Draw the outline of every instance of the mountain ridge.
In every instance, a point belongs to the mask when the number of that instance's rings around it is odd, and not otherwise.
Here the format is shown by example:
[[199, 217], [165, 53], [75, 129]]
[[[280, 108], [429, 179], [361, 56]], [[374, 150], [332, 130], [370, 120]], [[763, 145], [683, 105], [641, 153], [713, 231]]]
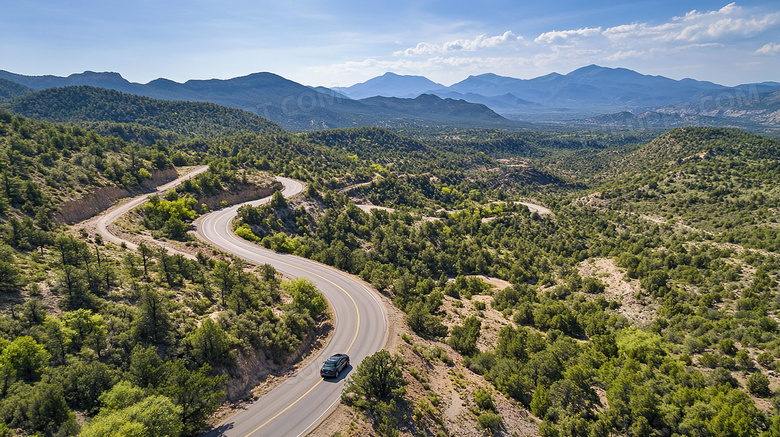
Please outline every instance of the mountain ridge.
[[4, 79], [0, 79], [0, 101], [20, 96], [34, 91], [34, 90], [24, 85]]
[[[763, 99], [775, 91], [780, 91], [780, 83], [771, 81], [738, 85], [731, 87], [691, 78], [677, 80], [658, 75], [647, 75], [623, 67], [611, 68], [590, 64], [564, 74], [555, 72], [529, 79], [521, 79], [490, 73], [472, 75], [447, 87], [425, 91], [443, 98], [458, 98], [474, 103], [484, 104], [506, 118], [536, 122], [566, 123], [611, 128], [619, 127], [630, 128], [642, 127], [648, 118], [641, 114], [657, 113], [648, 127], [662, 127], [669, 128], [690, 123], [712, 126], [737, 126], [765, 133], [776, 130], [780, 117], [773, 100]], [[621, 117], [629, 123], [616, 126], [614, 114], [633, 113], [632, 117]], [[750, 106], [734, 110], [734, 105], [743, 103], [745, 95], [759, 98], [750, 100]], [[392, 88], [383, 90], [373, 86], [374, 92], [392, 95]], [[712, 109], [713, 102], [728, 104], [727, 108]]]
[[[491, 112], [489, 119], [502, 122], [504, 127], [515, 128], [517, 123], [504, 119], [482, 105], [465, 102], [443, 104], [428, 98], [428, 106], [422, 107], [417, 103], [406, 102], [383, 106], [374, 102], [370, 104], [347, 98], [330, 90], [320, 90], [305, 86], [272, 73], [261, 72], [226, 80], [218, 79], [199, 80], [195, 79], [180, 83], [165, 79], [158, 79], [142, 84], [128, 82], [117, 73], [102, 73], [86, 72], [66, 77], [23, 77], [20, 85], [41, 91], [76, 86], [84, 86], [107, 89], [148, 98], [168, 101], [205, 102], [246, 111], [260, 116], [289, 130], [300, 131], [362, 126], [392, 127], [396, 126], [423, 125], [475, 126], [473, 114]], [[50, 117], [45, 106], [37, 105], [37, 115], [47, 119], [61, 119], [62, 116]], [[0, 70], [0, 80], [6, 78], [17, 79], [21, 76]], [[81, 108], [72, 108], [90, 118]], [[127, 122], [123, 120], [109, 119], [100, 121]], [[90, 105], [86, 96], [83, 104]], [[453, 105], [458, 106], [458, 110], [453, 110]]]
[[381, 76], [378, 76], [365, 82], [353, 85], [349, 87], [334, 87], [333, 90], [343, 94], [354, 99], [361, 99], [378, 96], [387, 97], [414, 98], [430, 90], [440, 88], [445, 88], [444, 85], [431, 81], [423, 76], [401, 75], [392, 72], [388, 72]]
[[505, 119], [483, 104], [469, 103], [464, 100], [459, 100], [447, 98], [442, 98], [433, 94], [422, 94], [413, 99], [409, 99], [394, 97], [372, 97], [359, 100], [363, 103], [383, 108], [389, 108], [406, 112], [419, 114], [431, 108], [436, 108], [438, 113], [446, 116], [458, 118], [465, 117], [479, 119], [487, 121], [501, 121]]
[[[656, 118], [661, 127], [672, 127], [686, 121], [704, 120], [706, 125], [735, 126], [766, 132], [776, 129], [780, 115], [773, 101], [762, 100], [780, 89], [780, 83], [770, 81], [731, 87], [690, 78], [677, 80], [658, 75], [647, 75], [623, 67], [611, 68], [590, 64], [564, 74], [555, 72], [529, 79], [521, 79], [489, 73], [474, 75], [447, 87], [421, 76], [401, 75], [390, 72], [353, 86], [328, 88], [305, 86], [270, 72], [259, 72], [229, 79], [192, 79], [182, 83], [162, 78], [143, 84], [127, 81], [119, 73], [87, 71], [66, 76], [25, 76], [0, 70], [0, 78], [34, 89], [76, 85], [96, 86], [156, 99], [210, 102], [255, 113], [289, 130], [300, 131], [361, 126], [403, 127], [411, 124], [473, 126], [474, 120], [439, 111], [446, 106], [431, 100], [432, 105], [422, 110], [414, 99], [423, 94], [435, 95], [442, 99], [462, 100], [462, 113], [485, 111], [478, 106], [465, 110], [465, 104], [483, 105], [502, 117], [515, 121], [583, 124], [577, 120], [586, 120], [586, 125], [614, 128], [614, 117], [598, 117], [626, 112], [634, 114], [659, 113], [680, 116]], [[751, 102], [749, 110], [717, 110], [710, 102], [741, 105], [745, 94], [758, 97], [758, 103]], [[375, 97], [410, 99], [406, 102], [372, 99]], [[502, 122], [511, 128], [521, 128], [525, 125]], [[611, 121], [602, 125], [601, 119]]]
[[269, 133], [280, 133], [282, 129], [266, 119], [251, 113], [206, 102], [188, 102], [154, 99], [104, 88], [85, 86], [70, 86], [44, 89], [13, 98], [3, 103], [3, 107], [23, 116], [54, 123], [91, 122], [109, 122], [121, 124], [129, 123], [172, 132], [180, 135], [208, 137], [214, 135], [228, 135], [240, 132]]

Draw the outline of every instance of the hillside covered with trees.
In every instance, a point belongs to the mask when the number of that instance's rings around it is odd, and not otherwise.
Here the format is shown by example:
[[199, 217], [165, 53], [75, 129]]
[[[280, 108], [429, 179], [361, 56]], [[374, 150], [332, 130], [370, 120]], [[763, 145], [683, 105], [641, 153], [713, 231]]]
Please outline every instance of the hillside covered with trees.
[[[358, 276], [379, 290], [403, 319], [398, 344], [365, 360], [351, 374], [342, 402], [365, 419], [353, 425], [379, 435], [459, 435], [477, 432], [510, 434], [518, 429], [542, 435], [774, 435], [780, 433], [778, 305], [780, 141], [725, 128], [680, 128], [667, 132], [514, 132], [470, 130], [351, 128], [293, 134], [271, 126], [252, 131], [217, 127], [211, 134], [186, 127], [204, 113], [177, 113], [148, 101], [131, 117], [92, 108], [76, 121], [149, 130], [138, 138], [103, 136], [84, 127], [38, 121], [0, 111], [2, 229], [0, 345], [0, 418], [7, 434], [98, 435], [114, 429], [138, 430], [140, 435], [192, 435], [202, 428], [216, 408], [253, 383], [244, 364], [250, 356], [265, 373], [280, 369], [328, 326], [326, 304], [307, 281], [284, 282], [269, 266], [252, 267], [214, 253], [191, 237], [191, 221], [205, 210], [202, 198], [246, 187], [275, 173], [307, 182], [304, 194], [289, 200], [278, 194], [265, 206], [240, 208], [235, 233], [266, 248], [310, 258]], [[206, 163], [210, 171], [135, 210], [130, 232], [178, 241], [197, 255], [194, 260], [146, 245], [136, 251], [110, 244], [86, 230], [60, 227], [50, 219], [58, 207], [79, 193], [108, 185], [139, 188], [148, 172]], [[546, 206], [532, 213], [525, 204]]]
[[51, 88], [24, 95], [9, 100], [2, 105], [13, 112], [29, 117], [54, 122], [109, 122], [121, 125], [132, 124], [169, 131], [185, 136], [200, 136], [204, 137], [221, 136], [241, 132], [280, 132], [281, 128], [265, 119], [249, 112], [217, 105], [212, 103], [172, 101], [153, 99], [101, 88], [85, 86], [70, 86], [72, 87]]
[[[327, 318], [323, 299], [309, 281], [283, 281], [270, 265], [250, 268], [239, 261], [200, 250], [193, 259], [142, 242], [137, 252], [105, 242], [86, 228], [67, 228], [51, 220], [54, 213], [75, 196], [109, 186], [145, 189], [139, 184], [155, 170], [173, 168], [164, 146], [146, 147], [70, 126], [51, 124], [1, 112], [0, 123], [0, 151], [3, 157], [2, 191], [3, 221], [0, 231], [0, 307], [0, 373], [3, 383], [0, 392], [0, 433], [6, 435], [105, 435], [109, 434], [190, 435], [199, 431], [226, 399], [246, 396], [258, 378], [283, 368]], [[214, 162], [211, 169], [182, 187], [183, 200], [221, 192], [246, 183], [226, 163]], [[164, 230], [188, 229], [190, 217], [163, 220]]]
[[[434, 169], [422, 181], [409, 174], [395, 175], [387, 162], [370, 183], [347, 193], [366, 194], [372, 203], [404, 209], [403, 213], [376, 209], [368, 213], [354, 206], [348, 197], [333, 192], [313, 193], [301, 204], [241, 208], [239, 229], [252, 229], [250, 237], [272, 250], [293, 252], [359, 275], [390, 296], [395, 306], [405, 313], [408, 325], [422, 340], [446, 343], [463, 356], [462, 366], [494, 383], [495, 388], [543, 420], [538, 431], [544, 435], [689, 434], [705, 429], [713, 435], [756, 435], [779, 426], [773, 408], [763, 402], [771, 397], [776, 359], [777, 325], [776, 321], [778, 192], [772, 178], [777, 174], [778, 141], [725, 129], [685, 128], [669, 132], [604, 166], [582, 189], [563, 186], [568, 193], [542, 197], [554, 213], [542, 217], [513, 202], [499, 201], [500, 191], [491, 189], [501, 172], [480, 171], [484, 180], [450, 188]], [[491, 305], [504, 321], [494, 342], [477, 348], [486, 306], [468, 302], [477, 294], [492, 294]], [[405, 409], [397, 398], [393, 408], [365, 404], [380, 433], [393, 434], [383, 417], [392, 416], [397, 423]], [[513, 286], [496, 292], [465, 278], [480, 274], [509, 281]], [[631, 283], [632, 294], [616, 296], [604, 281]], [[420, 420], [405, 424], [410, 431], [442, 429]], [[433, 205], [460, 208], [427, 219]], [[534, 152], [563, 160], [561, 152], [539, 148]], [[444, 194], [463, 193], [456, 202], [438, 200]], [[473, 312], [446, 311], [453, 308], [474, 307]], [[461, 177], [478, 167], [456, 169]], [[638, 324], [637, 311], [651, 314]], [[412, 146], [411, 156], [426, 149]]]

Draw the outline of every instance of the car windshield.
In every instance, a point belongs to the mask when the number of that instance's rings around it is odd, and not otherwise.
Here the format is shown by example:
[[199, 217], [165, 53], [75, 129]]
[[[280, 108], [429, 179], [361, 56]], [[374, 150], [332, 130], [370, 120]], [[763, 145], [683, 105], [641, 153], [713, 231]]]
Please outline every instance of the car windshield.
[[335, 367], [336, 365], [336, 360], [329, 360], [324, 363], [323, 367], [330, 368]]

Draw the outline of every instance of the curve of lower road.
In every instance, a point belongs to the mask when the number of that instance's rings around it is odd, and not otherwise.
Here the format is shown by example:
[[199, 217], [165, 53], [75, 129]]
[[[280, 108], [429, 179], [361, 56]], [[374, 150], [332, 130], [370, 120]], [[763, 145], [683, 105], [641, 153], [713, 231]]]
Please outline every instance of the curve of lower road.
[[172, 181], [160, 186], [153, 192], [135, 197], [110, 208], [101, 216], [97, 219], [96, 223], [97, 231], [106, 240], [116, 244], [120, 244], [124, 243], [127, 247], [134, 250], [137, 249], [137, 245], [131, 242], [124, 240], [108, 231], [108, 226], [117, 220], [118, 218], [147, 201], [152, 195], [163, 195], [166, 191], [179, 185], [184, 181], [206, 171], [209, 167], [205, 165], [195, 167], [189, 172]]
[[[380, 350], [386, 341], [387, 318], [382, 305], [375, 291], [346, 273], [301, 257], [273, 252], [239, 238], [232, 233], [231, 223], [240, 204], [202, 216], [196, 229], [199, 238], [252, 263], [272, 265], [281, 273], [294, 278], [309, 278], [329, 302], [333, 315], [335, 328], [329, 342], [316, 358], [289, 379], [248, 407], [227, 419], [206, 435], [211, 436], [300, 436], [310, 431], [335, 408], [345, 384], [345, 379], [364, 358]], [[150, 196], [162, 194], [186, 180], [208, 169], [208, 166], [200, 166], [175, 180], [159, 187], [155, 192], [136, 197], [110, 208], [96, 222], [97, 229], [106, 241], [136, 249], [137, 245], [111, 233], [107, 227], [120, 217], [146, 201]], [[325, 380], [319, 377], [320, 362], [334, 353], [348, 353], [352, 363], [337, 379]], [[300, 193], [304, 185], [292, 179], [277, 178], [284, 187], [282, 193], [287, 197]], [[270, 197], [246, 203], [256, 206], [270, 201]]]
[[[235, 414], [210, 431], [206, 436], [299, 436], [305, 434], [315, 427], [338, 403], [347, 377], [364, 358], [380, 350], [385, 343], [387, 330], [387, 318], [382, 305], [375, 291], [353, 277], [330, 267], [301, 257], [270, 251], [236, 236], [232, 231], [231, 223], [241, 205], [236, 205], [204, 216], [198, 221], [197, 234], [202, 240], [252, 263], [272, 265], [277, 271], [294, 278], [309, 278], [329, 302], [333, 315], [335, 327], [330, 341], [318, 356], [296, 374], [243, 410]], [[324, 380], [319, 375], [321, 363], [327, 357], [336, 353], [347, 353], [351, 359], [351, 365], [336, 380]], [[288, 197], [303, 191], [303, 186], [299, 181], [278, 177], [283, 186], [282, 194]], [[269, 202], [269, 197], [248, 203], [254, 206]]]

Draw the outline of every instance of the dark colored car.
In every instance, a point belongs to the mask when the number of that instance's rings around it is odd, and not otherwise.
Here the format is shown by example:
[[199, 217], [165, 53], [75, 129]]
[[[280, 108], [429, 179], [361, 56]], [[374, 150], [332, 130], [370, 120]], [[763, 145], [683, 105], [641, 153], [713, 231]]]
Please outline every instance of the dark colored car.
[[321, 376], [325, 378], [334, 378], [338, 377], [341, 371], [349, 365], [349, 357], [345, 354], [335, 354], [326, 360], [323, 365], [320, 372]]

